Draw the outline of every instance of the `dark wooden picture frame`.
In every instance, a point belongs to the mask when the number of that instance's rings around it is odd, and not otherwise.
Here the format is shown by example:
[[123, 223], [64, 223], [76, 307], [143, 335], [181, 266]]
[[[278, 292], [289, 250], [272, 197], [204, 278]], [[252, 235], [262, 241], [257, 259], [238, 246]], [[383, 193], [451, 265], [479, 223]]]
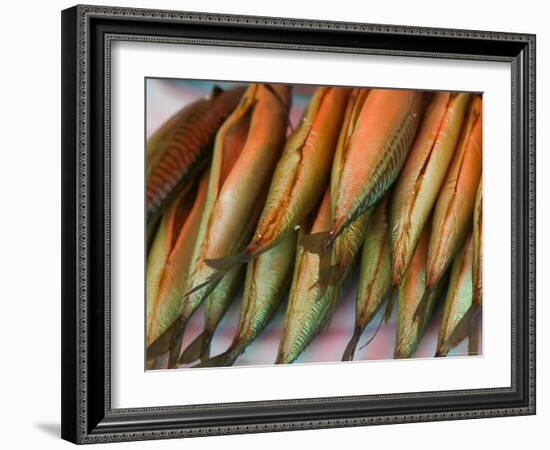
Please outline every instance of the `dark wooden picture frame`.
[[[62, 438], [77, 443], [89, 443], [352, 426], [535, 414], [535, 35], [318, 21], [90, 6], [76, 6], [62, 12]], [[119, 409], [111, 408], [110, 301], [110, 65], [110, 46], [115, 39], [164, 43], [190, 42], [198, 44], [272, 48], [324, 52], [338, 52], [506, 62], [511, 65], [512, 207], [512, 260], [511, 387], [502, 388], [338, 397], [204, 405]]]

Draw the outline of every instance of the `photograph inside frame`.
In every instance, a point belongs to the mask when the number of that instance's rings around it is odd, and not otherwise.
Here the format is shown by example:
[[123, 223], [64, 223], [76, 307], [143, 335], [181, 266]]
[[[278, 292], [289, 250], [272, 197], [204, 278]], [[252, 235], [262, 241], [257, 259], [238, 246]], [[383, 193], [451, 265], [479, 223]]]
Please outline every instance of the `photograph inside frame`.
[[146, 291], [145, 356], [147, 370], [420, 358], [482, 355], [482, 95], [478, 93], [417, 90], [381, 87], [358, 87], [149, 78], [145, 79], [146, 212]]

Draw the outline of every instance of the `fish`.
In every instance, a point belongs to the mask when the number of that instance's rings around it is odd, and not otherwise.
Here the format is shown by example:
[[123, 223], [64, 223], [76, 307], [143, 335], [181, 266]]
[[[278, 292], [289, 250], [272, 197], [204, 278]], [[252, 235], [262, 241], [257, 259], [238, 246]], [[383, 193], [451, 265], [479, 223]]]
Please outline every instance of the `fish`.
[[476, 94], [471, 101], [454, 157], [438, 196], [434, 209], [431, 235], [428, 250], [427, 274], [426, 283], [428, 288], [434, 285], [450, 264], [472, 226], [472, 217], [475, 203], [476, 193], [481, 175], [482, 153], [482, 97]]
[[474, 303], [482, 303], [482, 286], [483, 248], [483, 214], [482, 210], [483, 206], [482, 180], [480, 179], [475, 201], [473, 220], [473, 241], [474, 245], [473, 252], [473, 271], [472, 275], [473, 281], [473, 299]]
[[[473, 246], [473, 237], [471, 231], [453, 261], [447, 294], [445, 299], [436, 352], [435, 356], [438, 357], [446, 356], [450, 350], [462, 342], [467, 336], [466, 332], [458, 333], [456, 331], [466, 313], [470, 308], [472, 304], [473, 287], [472, 280]], [[468, 327], [464, 327], [466, 331]]]
[[176, 328], [171, 330], [169, 367], [175, 367], [178, 362], [185, 325], [195, 311], [215, 288], [225, 274], [210, 267], [205, 260], [242, 250], [254, 231], [264, 202], [272, 175], [286, 139], [286, 131], [290, 101], [290, 85], [272, 85], [268, 88], [262, 84], [251, 84], [243, 95], [241, 102], [220, 128], [215, 141], [213, 160], [211, 167], [205, 208], [202, 217], [183, 296], [180, 316]]
[[[409, 358], [414, 355], [423, 336], [431, 320], [445, 285], [443, 276], [432, 289], [426, 289], [425, 281], [428, 244], [430, 233], [430, 225], [428, 222], [422, 232], [411, 262], [398, 288], [398, 308], [396, 326], [396, 340], [394, 354], [394, 358]], [[423, 301], [422, 310], [417, 310]]]
[[482, 179], [480, 179], [474, 208], [473, 227], [473, 248], [472, 279], [473, 287], [471, 312], [467, 313], [470, 315], [470, 326], [468, 331], [469, 341], [469, 354], [476, 355], [480, 353], [480, 332], [482, 316], [482, 307], [483, 289], [482, 285], [483, 277], [483, 238], [482, 234], [483, 228], [482, 206], [483, 202], [482, 187]]
[[189, 364], [197, 360], [204, 361], [210, 359], [210, 344], [218, 326], [232, 303], [236, 298], [236, 294], [242, 282], [243, 272], [242, 267], [236, 267], [224, 275], [220, 282], [209, 295], [204, 302], [204, 330], [183, 350], [179, 360], [179, 364]]
[[398, 286], [409, 265], [423, 230], [432, 210], [452, 159], [459, 138], [470, 97], [469, 93], [436, 92], [427, 108], [417, 134], [402, 170], [395, 184], [391, 206], [391, 228], [392, 284]]
[[382, 305], [391, 288], [390, 265], [389, 232], [389, 193], [387, 193], [377, 205], [375, 209], [362, 247], [359, 277], [356, 300], [355, 324], [353, 334], [343, 354], [342, 361], [352, 361], [353, 357], [360, 338], [365, 329]]
[[[282, 337], [280, 343], [276, 360], [276, 364], [288, 364], [296, 360], [309, 344], [321, 331], [327, 327], [338, 302], [340, 289], [352, 265], [353, 260], [363, 242], [372, 213], [369, 209], [355, 220], [335, 241], [331, 251], [331, 262], [337, 267], [341, 276], [339, 280], [334, 280], [323, 287], [319, 283], [322, 256], [306, 250], [300, 241], [305, 233], [304, 229], [300, 229], [300, 235], [296, 255], [295, 267], [286, 311]], [[326, 229], [330, 224], [330, 189], [327, 189], [310, 230], [313, 233]]]
[[359, 92], [352, 107], [353, 112], [349, 117], [349, 122], [343, 130], [348, 136], [342, 139], [342, 148], [333, 165], [331, 176], [335, 181], [331, 181], [331, 222], [328, 229], [310, 237], [308, 245], [310, 252], [323, 253], [331, 246], [337, 236], [359, 216], [376, 203], [391, 186], [402, 168], [415, 135], [421, 118], [423, 103], [423, 94], [417, 91], [380, 89], [370, 89], [367, 94]]
[[216, 133], [224, 121], [238, 104], [245, 90], [244, 86], [240, 86], [223, 92], [219, 87], [214, 88], [210, 96], [200, 99], [184, 107], [173, 116], [150, 137], [147, 143], [146, 172], [146, 186], [147, 220], [148, 228], [154, 226], [170, 198], [178, 186], [191, 180], [207, 165], [212, 152], [212, 147]]
[[291, 280], [296, 250], [298, 231], [293, 231], [280, 240], [276, 245], [249, 262], [247, 266], [243, 297], [237, 330], [234, 339], [226, 351], [193, 367], [212, 367], [233, 365], [237, 359], [266, 327], [285, 298]]
[[289, 137], [275, 171], [258, 225], [251, 240], [242, 252], [208, 260], [208, 264], [215, 269], [225, 271], [236, 265], [245, 263], [271, 248], [301, 224], [307, 216], [318, 204], [329, 177], [333, 158], [347, 102], [351, 88], [321, 86], [316, 89], [304, 113], [299, 126]]
[[[146, 308], [146, 343], [149, 348], [178, 318], [180, 311], [180, 300], [185, 288], [186, 275], [191, 261], [194, 240], [198, 233], [200, 220], [205, 204], [208, 179], [208, 173], [205, 173], [192, 189], [183, 184], [163, 214], [161, 222], [147, 259]], [[148, 359], [152, 359], [168, 350], [166, 343], [163, 350], [148, 349]]]
[[480, 333], [482, 317], [482, 249], [482, 183], [480, 179], [479, 187], [477, 191], [473, 219], [473, 236], [472, 285], [472, 304], [458, 323], [448, 339], [448, 343], [461, 342], [468, 335], [468, 349], [469, 355], [480, 355]]

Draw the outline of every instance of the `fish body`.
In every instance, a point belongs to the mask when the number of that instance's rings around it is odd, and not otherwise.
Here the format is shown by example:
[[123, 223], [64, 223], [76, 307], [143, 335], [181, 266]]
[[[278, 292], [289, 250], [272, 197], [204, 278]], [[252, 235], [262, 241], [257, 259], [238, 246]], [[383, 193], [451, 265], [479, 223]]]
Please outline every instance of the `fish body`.
[[227, 91], [215, 90], [210, 97], [201, 99], [185, 107], [168, 120], [157, 132], [152, 135], [147, 144], [147, 166], [146, 170], [147, 184], [147, 224], [153, 224], [162, 211], [177, 186], [188, 181], [197, 174], [198, 170], [205, 165], [209, 158], [216, 133], [223, 122], [231, 113], [239, 102], [245, 89], [244, 87], [237, 87]]
[[465, 120], [460, 138], [450, 166], [438, 196], [434, 209], [431, 234], [428, 253], [426, 285], [430, 287], [434, 285], [450, 264], [472, 226], [472, 220], [477, 190], [481, 176], [482, 150], [482, 101], [480, 96], [475, 96], [472, 100]]
[[389, 227], [388, 194], [375, 207], [362, 249], [361, 254], [360, 270], [356, 301], [355, 325], [353, 334], [344, 352], [342, 360], [347, 361], [352, 360], [360, 337], [366, 327], [382, 305], [384, 299], [391, 287], [389, 237]]
[[299, 227], [306, 217], [318, 204], [330, 174], [330, 170], [347, 102], [351, 89], [336, 87], [318, 87], [314, 93], [298, 127], [289, 138], [275, 170], [264, 207], [252, 239], [242, 253], [209, 260], [208, 264], [220, 270], [225, 270], [237, 264], [241, 264], [266, 251], [275, 245], [288, 233]]
[[170, 367], [175, 366], [179, 357], [179, 350], [185, 325], [193, 313], [215, 288], [225, 274], [214, 269], [206, 263], [207, 259], [219, 257], [242, 250], [250, 238], [258, 219], [276, 163], [285, 142], [288, 111], [290, 104], [290, 87], [283, 85], [273, 85], [269, 88], [260, 84], [253, 84], [247, 89], [240, 104], [224, 123], [217, 134], [209, 180], [205, 209], [203, 213], [188, 275], [177, 332], [172, 336]]
[[462, 320], [472, 305], [472, 295], [473, 291], [472, 280], [473, 244], [473, 238], [471, 232], [453, 261], [447, 294], [445, 300], [437, 345], [436, 356], [446, 356], [448, 352], [466, 338], [469, 328], [469, 324]]
[[243, 267], [236, 267], [225, 274], [219, 283], [209, 295], [204, 302], [204, 329], [183, 351], [179, 361], [180, 364], [188, 364], [197, 360], [204, 361], [210, 358], [210, 344], [218, 326], [235, 298], [242, 281]]
[[483, 202], [482, 191], [482, 181], [480, 180], [476, 196], [476, 200], [474, 208], [473, 225], [473, 268], [472, 272], [473, 286], [473, 303], [479, 305], [482, 303], [482, 288], [483, 248], [483, 229], [482, 206]]
[[227, 351], [202, 363], [197, 367], [227, 366], [232, 365], [237, 359], [265, 328], [273, 317], [277, 309], [285, 297], [292, 275], [292, 270], [296, 251], [297, 231], [292, 231], [274, 246], [248, 263], [246, 273], [242, 304], [236, 334], [232, 343]]
[[[368, 210], [360, 216], [334, 241], [331, 251], [331, 257], [332, 267], [337, 268], [340, 275], [339, 279], [331, 277], [331, 282], [326, 285], [321, 284], [323, 256], [306, 250], [299, 240], [296, 257], [294, 273], [285, 318], [284, 329], [279, 348], [276, 363], [280, 364], [294, 362], [307, 346], [328, 324], [338, 301], [338, 295], [342, 284], [363, 241], [372, 210]], [[330, 223], [330, 196], [328, 188], [311, 229], [312, 234], [327, 229]], [[299, 230], [302, 237], [305, 231]]]
[[480, 179], [474, 210], [473, 227], [473, 250], [472, 277], [473, 289], [469, 336], [469, 354], [480, 354], [480, 338], [483, 292], [482, 284], [483, 264], [482, 207], [483, 200], [482, 193], [482, 180]]
[[461, 132], [470, 95], [466, 93], [439, 92], [434, 95], [428, 106], [404, 166], [395, 184], [391, 209], [392, 283], [397, 286], [406, 272], [435, 202], [451, 161]]
[[398, 309], [396, 327], [396, 340], [394, 358], [408, 358], [413, 356], [426, 329], [429, 324], [438, 301], [441, 295], [444, 284], [440, 281], [431, 289], [427, 289], [425, 284], [427, 255], [429, 236], [429, 226], [426, 226], [421, 236], [408, 269], [398, 289]]
[[357, 101], [364, 101], [358, 113], [351, 115], [350, 121], [355, 122], [342, 131], [350, 135], [343, 139], [344, 144], [340, 157], [333, 166], [332, 176], [337, 182], [332, 182], [331, 205], [332, 218], [326, 243], [326, 247], [355, 219], [378, 201], [395, 180], [406, 158], [420, 121], [422, 110], [422, 94], [416, 91], [373, 89], [366, 95], [357, 95]]
[[[183, 186], [168, 206], [164, 213], [157, 233], [148, 256], [147, 267], [146, 312], [146, 340], [148, 347], [163, 334], [174, 322], [179, 317], [181, 302], [181, 297], [184, 293], [187, 272], [190, 265], [194, 241], [198, 233], [199, 224], [205, 203], [208, 178], [208, 172], [201, 179], [196, 188], [192, 189]], [[158, 356], [169, 348], [165, 345], [163, 350], [159, 349], [154, 356]]]

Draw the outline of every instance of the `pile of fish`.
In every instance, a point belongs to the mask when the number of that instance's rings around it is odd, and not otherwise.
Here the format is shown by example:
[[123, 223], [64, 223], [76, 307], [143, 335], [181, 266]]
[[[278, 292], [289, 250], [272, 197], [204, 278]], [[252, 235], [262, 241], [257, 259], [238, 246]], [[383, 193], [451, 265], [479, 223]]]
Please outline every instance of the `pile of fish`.
[[[381, 309], [386, 308], [378, 327], [389, 318], [397, 301], [395, 358], [413, 357], [439, 303], [442, 309], [436, 355], [443, 356], [467, 338], [469, 354], [479, 354], [482, 300], [482, 98], [478, 94], [317, 86], [296, 128], [289, 121], [293, 87], [281, 84], [252, 84], [223, 91], [216, 87], [209, 96], [188, 105], [172, 117], [147, 141], [147, 250], [146, 333], [148, 368], [172, 367], [195, 363], [197, 367], [230, 366], [238, 359], [272, 320], [278, 308], [287, 300], [284, 325], [275, 364], [293, 363], [319, 333], [328, 326], [352, 271], [358, 271], [355, 323], [349, 323], [350, 339], [342, 354], [342, 361], [352, 360], [365, 329]], [[233, 301], [241, 301], [239, 319], [231, 346], [222, 354], [210, 355], [210, 344], [220, 322]], [[181, 348], [187, 322], [201, 304], [204, 308], [204, 331], [185, 348]]]

